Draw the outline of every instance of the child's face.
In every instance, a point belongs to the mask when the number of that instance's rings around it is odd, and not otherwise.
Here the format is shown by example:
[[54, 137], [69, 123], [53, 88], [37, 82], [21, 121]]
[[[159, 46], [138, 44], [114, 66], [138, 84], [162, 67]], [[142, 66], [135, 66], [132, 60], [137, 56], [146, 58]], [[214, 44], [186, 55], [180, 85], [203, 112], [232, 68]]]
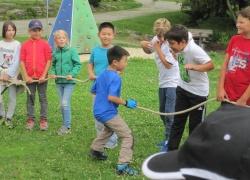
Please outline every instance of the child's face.
[[37, 39], [41, 39], [42, 33], [42, 29], [30, 29], [29, 32], [29, 34], [31, 38], [36, 40]]
[[55, 37], [55, 42], [58, 48], [59, 47], [64, 47], [67, 43], [67, 37], [63, 34], [61, 34]]
[[120, 60], [121, 61], [117, 61], [113, 62], [115, 63], [116, 70], [121, 72], [126, 68], [127, 64], [127, 56], [123, 56]]
[[6, 32], [5, 37], [5, 38], [9, 40], [13, 39], [15, 35], [15, 31], [13, 27], [10, 25], [9, 25]]
[[164, 40], [164, 36], [162, 34], [158, 34], [157, 37], [160, 43], [162, 43], [166, 40]]
[[180, 42], [178, 42], [174, 40], [168, 40], [169, 45], [172, 50], [176, 53], [183, 51], [183, 50], [186, 46], [186, 44], [187, 44], [185, 40], [183, 40]]
[[98, 35], [101, 41], [102, 45], [102, 46], [107, 47], [111, 45], [112, 43], [113, 38], [114, 40], [114, 33], [113, 29], [106, 27], [108, 28], [103, 28], [99, 33]]
[[249, 34], [250, 32], [250, 20], [248, 18], [242, 17], [240, 14], [237, 18], [236, 25], [238, 33], [239, 34], [244, 34], [242, 35], [246, 34]]

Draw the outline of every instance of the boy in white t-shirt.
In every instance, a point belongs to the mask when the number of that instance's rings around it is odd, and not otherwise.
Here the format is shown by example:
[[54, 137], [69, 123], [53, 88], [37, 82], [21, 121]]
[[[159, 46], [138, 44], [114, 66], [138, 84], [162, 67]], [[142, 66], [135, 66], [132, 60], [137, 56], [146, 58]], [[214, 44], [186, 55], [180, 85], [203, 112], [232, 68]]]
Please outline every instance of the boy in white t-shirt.
[[[195, 43], [188, 32], [187, 28], [181, 25], [175, 25], [170, 29], [166, 35], [166, 37], [172, 50], [177, 54], [177, 58], [179, 63], [180, 73], [181, 78], [180, 78], [176, 92], [176, 102], [175, 111], [179, 111], [187, 109], [207, 100], [209, 92], [209, 82], [208, 77], [206, 72], [211, 71], [214, 67], [210, 57], [208, 55], [202, 48]], [[190, 112], [174, 116], [174, 121], [171, 129], [170, 134], [168, 145], [168, 150], [173, 150], [178, 149], [185, 126], [187, 120], [189, 117], [189, 133], [190, 135], [197, 125], [203, 120], [205, 113], [205, 108], [206, 107], [202, 106]]]
[[[170, 22], [165, 18], [158, 18], [154, 23], [153, 31], [156, 34], [150, 42], [146, 41], [141, 41], [141, 45], [145, 53], [150, 53], [155, 52], [155, 62], [159, 71], [159, 108], [160, 112], [167, 113], [175, 111], [176, 91], [177, 84], [179, 79], [179, 71], [178, 62], [173, 56], [170, 50], [168, 43], [164, 37], [171, 27]], [[161, 151], [167, 151], [167, 146], [170, 132], [173, 121], [173, 116], [160, 116], [163, 122], [165, 127], [165, 137], [164, 142], [160, 144], [161, 148]]]

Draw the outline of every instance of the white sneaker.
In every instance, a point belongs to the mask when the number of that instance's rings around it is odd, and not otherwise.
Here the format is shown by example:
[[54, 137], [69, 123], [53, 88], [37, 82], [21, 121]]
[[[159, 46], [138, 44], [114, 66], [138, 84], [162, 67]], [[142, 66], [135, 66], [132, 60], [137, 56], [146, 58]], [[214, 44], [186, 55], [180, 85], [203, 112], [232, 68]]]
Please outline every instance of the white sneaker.
[[57, 132], [58, 135], [62, 135], [69, 134], [71, 133], [71, 129], [64, 126], [62, 126]]

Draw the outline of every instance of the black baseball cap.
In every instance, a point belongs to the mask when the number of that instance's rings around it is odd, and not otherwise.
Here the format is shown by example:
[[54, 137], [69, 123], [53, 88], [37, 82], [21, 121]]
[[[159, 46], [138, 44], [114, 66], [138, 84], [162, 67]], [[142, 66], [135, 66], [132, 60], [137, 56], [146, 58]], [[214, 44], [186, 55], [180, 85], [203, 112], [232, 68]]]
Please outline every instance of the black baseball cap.
[[233, 105], [225, 102], [219, 109], [209, 115], [192, 133], [187, 140], [179, 150], [172, 151], [165, 153], [159, 153], [152, 155], [145, 160], [142, 166], [142, 170], [145, 176], [151, 179], [201, 179], [222, 180], [226, 179], [249, 180], [250, 178], [250, 108]]
[[30, 27], [28, 28], [32, 30], [35, 29], [42, 29], [43, 27], [43, 26], [40, 20], [35, 19], [30, 21], [28, 27]]

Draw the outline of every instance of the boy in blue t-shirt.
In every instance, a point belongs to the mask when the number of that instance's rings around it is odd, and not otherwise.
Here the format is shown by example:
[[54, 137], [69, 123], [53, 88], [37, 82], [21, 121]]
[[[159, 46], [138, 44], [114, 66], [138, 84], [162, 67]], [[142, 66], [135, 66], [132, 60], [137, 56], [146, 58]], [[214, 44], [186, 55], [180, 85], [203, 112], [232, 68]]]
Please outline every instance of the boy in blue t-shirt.
[[122, 141], [121, 145], [121, 149], [119, 154], [119, 158], [116, 170], [117, 174], [123, 174], [136, 175], [137, 171], [130, 167], [129, 168], [129, 164], [132, 159], [133, 149], [133, 138], [132, 133], [125, 121], [119, 116], [117, 108], [120, 104], [132, 109], [136, 108], [137, 104], [136, 100], [129, 99], [126, 101], [120, 98], [121, 90], [121, 79], [118, 73], [124, 70], [127, 65], [127, 57], [129, 54], [126, 50], [118, 46], [113, 46], [115, 47], [110, 48], [107, 53], [109, 65], [108, 69], [101, 73], [96, 80], [93, 85], [91, 92], [96, 95], [94, 103], [94, 117], [105, 126], [103, 130], [92, 143], [91, 147], [90, 156], [95, 159], [101, 160], [105, 160], [108, 158], [104, 153], [104, 145], [112, 135], [115, 132]]
[[[108, 65], [107, 53], [108, 49], [112, 47], [112, 40], [114, 39], [115, 31], [114, 26], [112, 23], [108, 22], [104, 22], [99, 25], [99, 31], [98, 35], [101, 42], [101, 45], [100, 45], [96, 47], [92, 50], [88, 66], [88, 69], [89, 79], [94, 81], [103, 71], [107, 69]], [[114, 133], [104, 147], [108, 148], [112, 148], [111, 149], [117, 146], [117, 135]], [[95, 120], [95, 126], [97, 133], [97, 135], [101, 133], [102, 132], [104, 127], [103, 124]], [[94, 95], [93, 100], [94, 102], [95, 97]]]

